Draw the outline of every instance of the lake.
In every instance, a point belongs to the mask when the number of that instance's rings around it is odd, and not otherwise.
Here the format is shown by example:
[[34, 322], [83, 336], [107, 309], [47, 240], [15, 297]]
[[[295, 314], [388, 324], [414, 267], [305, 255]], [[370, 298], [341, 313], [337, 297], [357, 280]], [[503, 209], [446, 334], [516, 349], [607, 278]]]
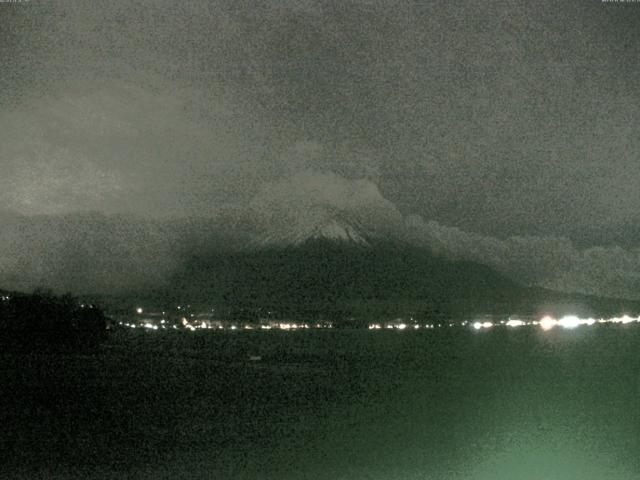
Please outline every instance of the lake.
[[0, 478], [87, 479], [210, 479], [564, 479], [637, 479], [640, 475], [640, 328], [636, 325], [598, 325], [571, 330], [497, 327], [480, 331], [462, 327], [412, 331], [333, 330], [212, 332], [118, 331], [95, 354], [39, 355], [1, 354], [0, 446], [4, 455]]

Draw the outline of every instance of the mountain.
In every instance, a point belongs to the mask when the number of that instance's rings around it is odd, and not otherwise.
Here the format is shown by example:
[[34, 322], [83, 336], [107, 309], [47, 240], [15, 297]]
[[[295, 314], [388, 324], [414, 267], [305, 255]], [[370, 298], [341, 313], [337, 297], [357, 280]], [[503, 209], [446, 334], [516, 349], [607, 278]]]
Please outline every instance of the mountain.
[[53, 288], [60, 293], [69, 291], [89, 299], [109, 294], [116, 304], [146, 298], [153, 304], [191, 302], [259, 316], [270, 310], [279, 315], [318, 316], [370, 318], [408, 315], [425, 317], [442, 316], [458, 317], [486, 313], [522, 314], [542, 312], [550, 313], [564, 307], [571, 313], [597, 314], [601, 312], [630, 313], [638, 310], [635, 303], [526, 287], [480, 263], [453, 259], [430, 244], [414, 242], [391, 209], [384, 222], [375, 221], [380, 217], [370, 208], [362, 206], [348, 210], [317, 205], [306, 215], [294, 213], [277, 217], [270, 209], [255, 210], [248, 218], [238, 211], [208, 219], [191, 218], [155, 221], [90, 214], [55, 217], [19, 218], [5, 222], [0, 230], [0, 286], [13, 290], [30, 291], [37, 287]]
[[220, 248], [204, 249], [186, 259], [170, 280], [171, 290], [162, 294], [166, 298], [218, 306], [233, 312], [261, 316], [270, 311], [279, 316], [350, 318], [369, 319], [379, 317], [411, 316], [421, 318], [448, 317], [457, 318], [479, 314], [511, 314], [570, 313], [591, 315], [631, 311], [638, 308], [637, 303], [573, 294], [564, 294], [544, 289], [523, 286], [487, 266], [469, 261], [457, 260], [435, 253], [431, 249], [406, 243], [392, 230], [375, 230], [353, 217], [333, 212], [322, 211], [319, 215], [305, 217], [305, 222], [293, 222], [280, 229], [270, 228], [269, 235], [260, 236], [258, 232], [251, 243], [243, 248], [228, 249]]
[[172, 290], [166, 295], [177, 300], [187, 298], [192, 302], [203, 302], [252, 312], [275, 311], [278, 315], [357, 317], [412, 315], [446, 315], [472, 311], [486, 313], [502, 309], [515, 298], [522, 298], [526, 289], [498, 274], [487, 267], [469, 262], [457, 262], [433, 255], [425, 250], [389, 242], [360, 242], [361, 236], [344, 238], [341, 231], [338, 237], [310, 237], [306, 241], [285, 246], [257, 248], [240, 252], [216, 253], [191, 258], [182, 271], [178, 272], [171, 281]]

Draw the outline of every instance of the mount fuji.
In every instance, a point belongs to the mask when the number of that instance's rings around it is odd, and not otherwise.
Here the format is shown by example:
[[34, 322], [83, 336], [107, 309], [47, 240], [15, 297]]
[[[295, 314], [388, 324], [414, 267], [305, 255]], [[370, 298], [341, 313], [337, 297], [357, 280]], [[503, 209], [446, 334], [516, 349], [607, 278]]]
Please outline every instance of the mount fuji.
[[227, 308], [233, 315], [242, 312], [254, 318], [266, 310], [291, 318], [354, 318], [360, 321], [396, 316], [460, 318], [478, 314], [525, 314], [552, 313], [566, 307], [572, 312], [591, 314], [595, 311], [618, 310], [621, 305], [603, 302], [595, 297], [565, 294], [522, 285], [487, 266], [472, 261], [456, 260], [426, 245], [412, 242], [404, 225], [391, 216], [384, 222], [372, 221], [381, 217], [368, 209], [346, 211], [325, 207], [315, 207], [305, 215], [264, 215], [262, 223], [252, 222], [248, 243], [231, 243], [227, 249], [217, 246], [192, 255], [170, 279], [171, 291], [164, 294], [164, 298], [186, 299]]
[[[141, 223], [134, 218], [87, 215], [64, 218], [55, 223], [49, 218], [14, 220], [16, 227], [4, 231], [4, 238], [14, 254], [6, 257], [15, 263], [4, 263], [0, 282], [10, 290], [29, 290], [35, 285], [56, 285], [52, 279], [62, 272], [69, 272], [64, 288], [83, 294], [110, 295], [123, 301], [128, 298], [147, 298], [168, 304], [187, 302], [247, 312], [256, 317], [266, 308], [282, 316], [372, 319], [406, 315], [426, 318], [437, 313], [457, 318], [480, 313], [553, 313], [553, 305], [571, 305], [569, 313], [591, 315], [636, 311], [635, 306], [622, 301], [567, 294], [523, 286], [487, 266], [469, 261], [455, 260], [430, 245], [411, 240], [410, 227], [399, 222], [391, 209], [369, 209], [359, 205], [350, 209], [316, 207], [307, 215], [264, 209], [255, 222], [247, 222], [238, 214], [198, 220]], [[54, 232], [64, 250], [60, 251], [36, 234]], [[35, 270], [29, 262], [46, 255], [49, 260], [50, 270]]]

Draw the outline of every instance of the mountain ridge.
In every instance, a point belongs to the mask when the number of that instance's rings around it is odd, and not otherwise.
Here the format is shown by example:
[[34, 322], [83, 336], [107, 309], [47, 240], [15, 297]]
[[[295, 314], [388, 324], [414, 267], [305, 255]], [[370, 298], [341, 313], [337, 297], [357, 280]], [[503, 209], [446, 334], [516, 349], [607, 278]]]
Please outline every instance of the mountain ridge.
[[372, 241], [366, 246], [323, 238], [312, 238], [300, 244], [272, 245], [224, 254], [212, 252], [205, 256], [193, 257], [172, 280], [173, 289], [167, 295], [176, 299], [187, 298], [194, 302], [205, 302], [257, 315], [264, 310], [276, 311], [283, 315], [309, 317], [327, 316], [336, 317], [372, 318], [407, 315], [428, 317], [435, 314], [453, 317], [461, 317], [479, 314], [530, 314], [562, 312], [593, 314], [637, 307], [637, 303], [602, 299], [595, 297], [564, 294], [543, 289], [523, 286], [485, 265], [438, 256], [424, 249], [393, 241]]
[[[194, 300], [229, 306], [238, 305], [253, 308], [280, 303], [293, 311], [329, 311], [335, 307], [364, 311], [363, 304], [383, 305], [387, 312], [401, 310], [399, 306], [413, 302], [425, 307], [451, 311], [508, 310], [512, 313], [556, 302], [597, 305], [596, 296], [569, 294], [525, 286], [486, 264], [462, 259], [427, 243], [412, 240], [397, 222], [377, 223], [369, 222], [371, 212], [353, 213], [331, 208], [317, 208], [314, 215], [293, 221], [288, 217], [275, 223], [269, 216], [259, 224], [239, 214], [157, 221], [99, 214], [74, 215], [15, 220], [16, 226], [3, 230], [1, 236], [7, 254], [2, 257], [0, 284], [14, 291], [30, 291], [38, 287], [55, 288], [58, 293], [71, 292], [82, 295], [113, 295], [121, 298], [152, 296], [161, 304], [165, 298], [180, 302]], [[632, 300], [606, 300], [611, 305], [636, 305]], [[288, 226], [279, 232], [279, 225]]]

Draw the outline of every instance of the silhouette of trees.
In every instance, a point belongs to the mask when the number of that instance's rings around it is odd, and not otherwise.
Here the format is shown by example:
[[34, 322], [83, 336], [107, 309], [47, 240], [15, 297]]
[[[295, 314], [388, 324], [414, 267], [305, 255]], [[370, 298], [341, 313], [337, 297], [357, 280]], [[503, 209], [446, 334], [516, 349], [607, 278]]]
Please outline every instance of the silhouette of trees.
[[40, 290], [30, 294], [17, 294], [3, 295], [0, 301], [0, 343], [5, 349], [29, 351], [44, 351], [64, 349], [85, 349], [95, 347], [106, 336], [106, 318], [101, 310], [91, 305], [83, 305], [70, 295], [56, 296], [49, 292]]

